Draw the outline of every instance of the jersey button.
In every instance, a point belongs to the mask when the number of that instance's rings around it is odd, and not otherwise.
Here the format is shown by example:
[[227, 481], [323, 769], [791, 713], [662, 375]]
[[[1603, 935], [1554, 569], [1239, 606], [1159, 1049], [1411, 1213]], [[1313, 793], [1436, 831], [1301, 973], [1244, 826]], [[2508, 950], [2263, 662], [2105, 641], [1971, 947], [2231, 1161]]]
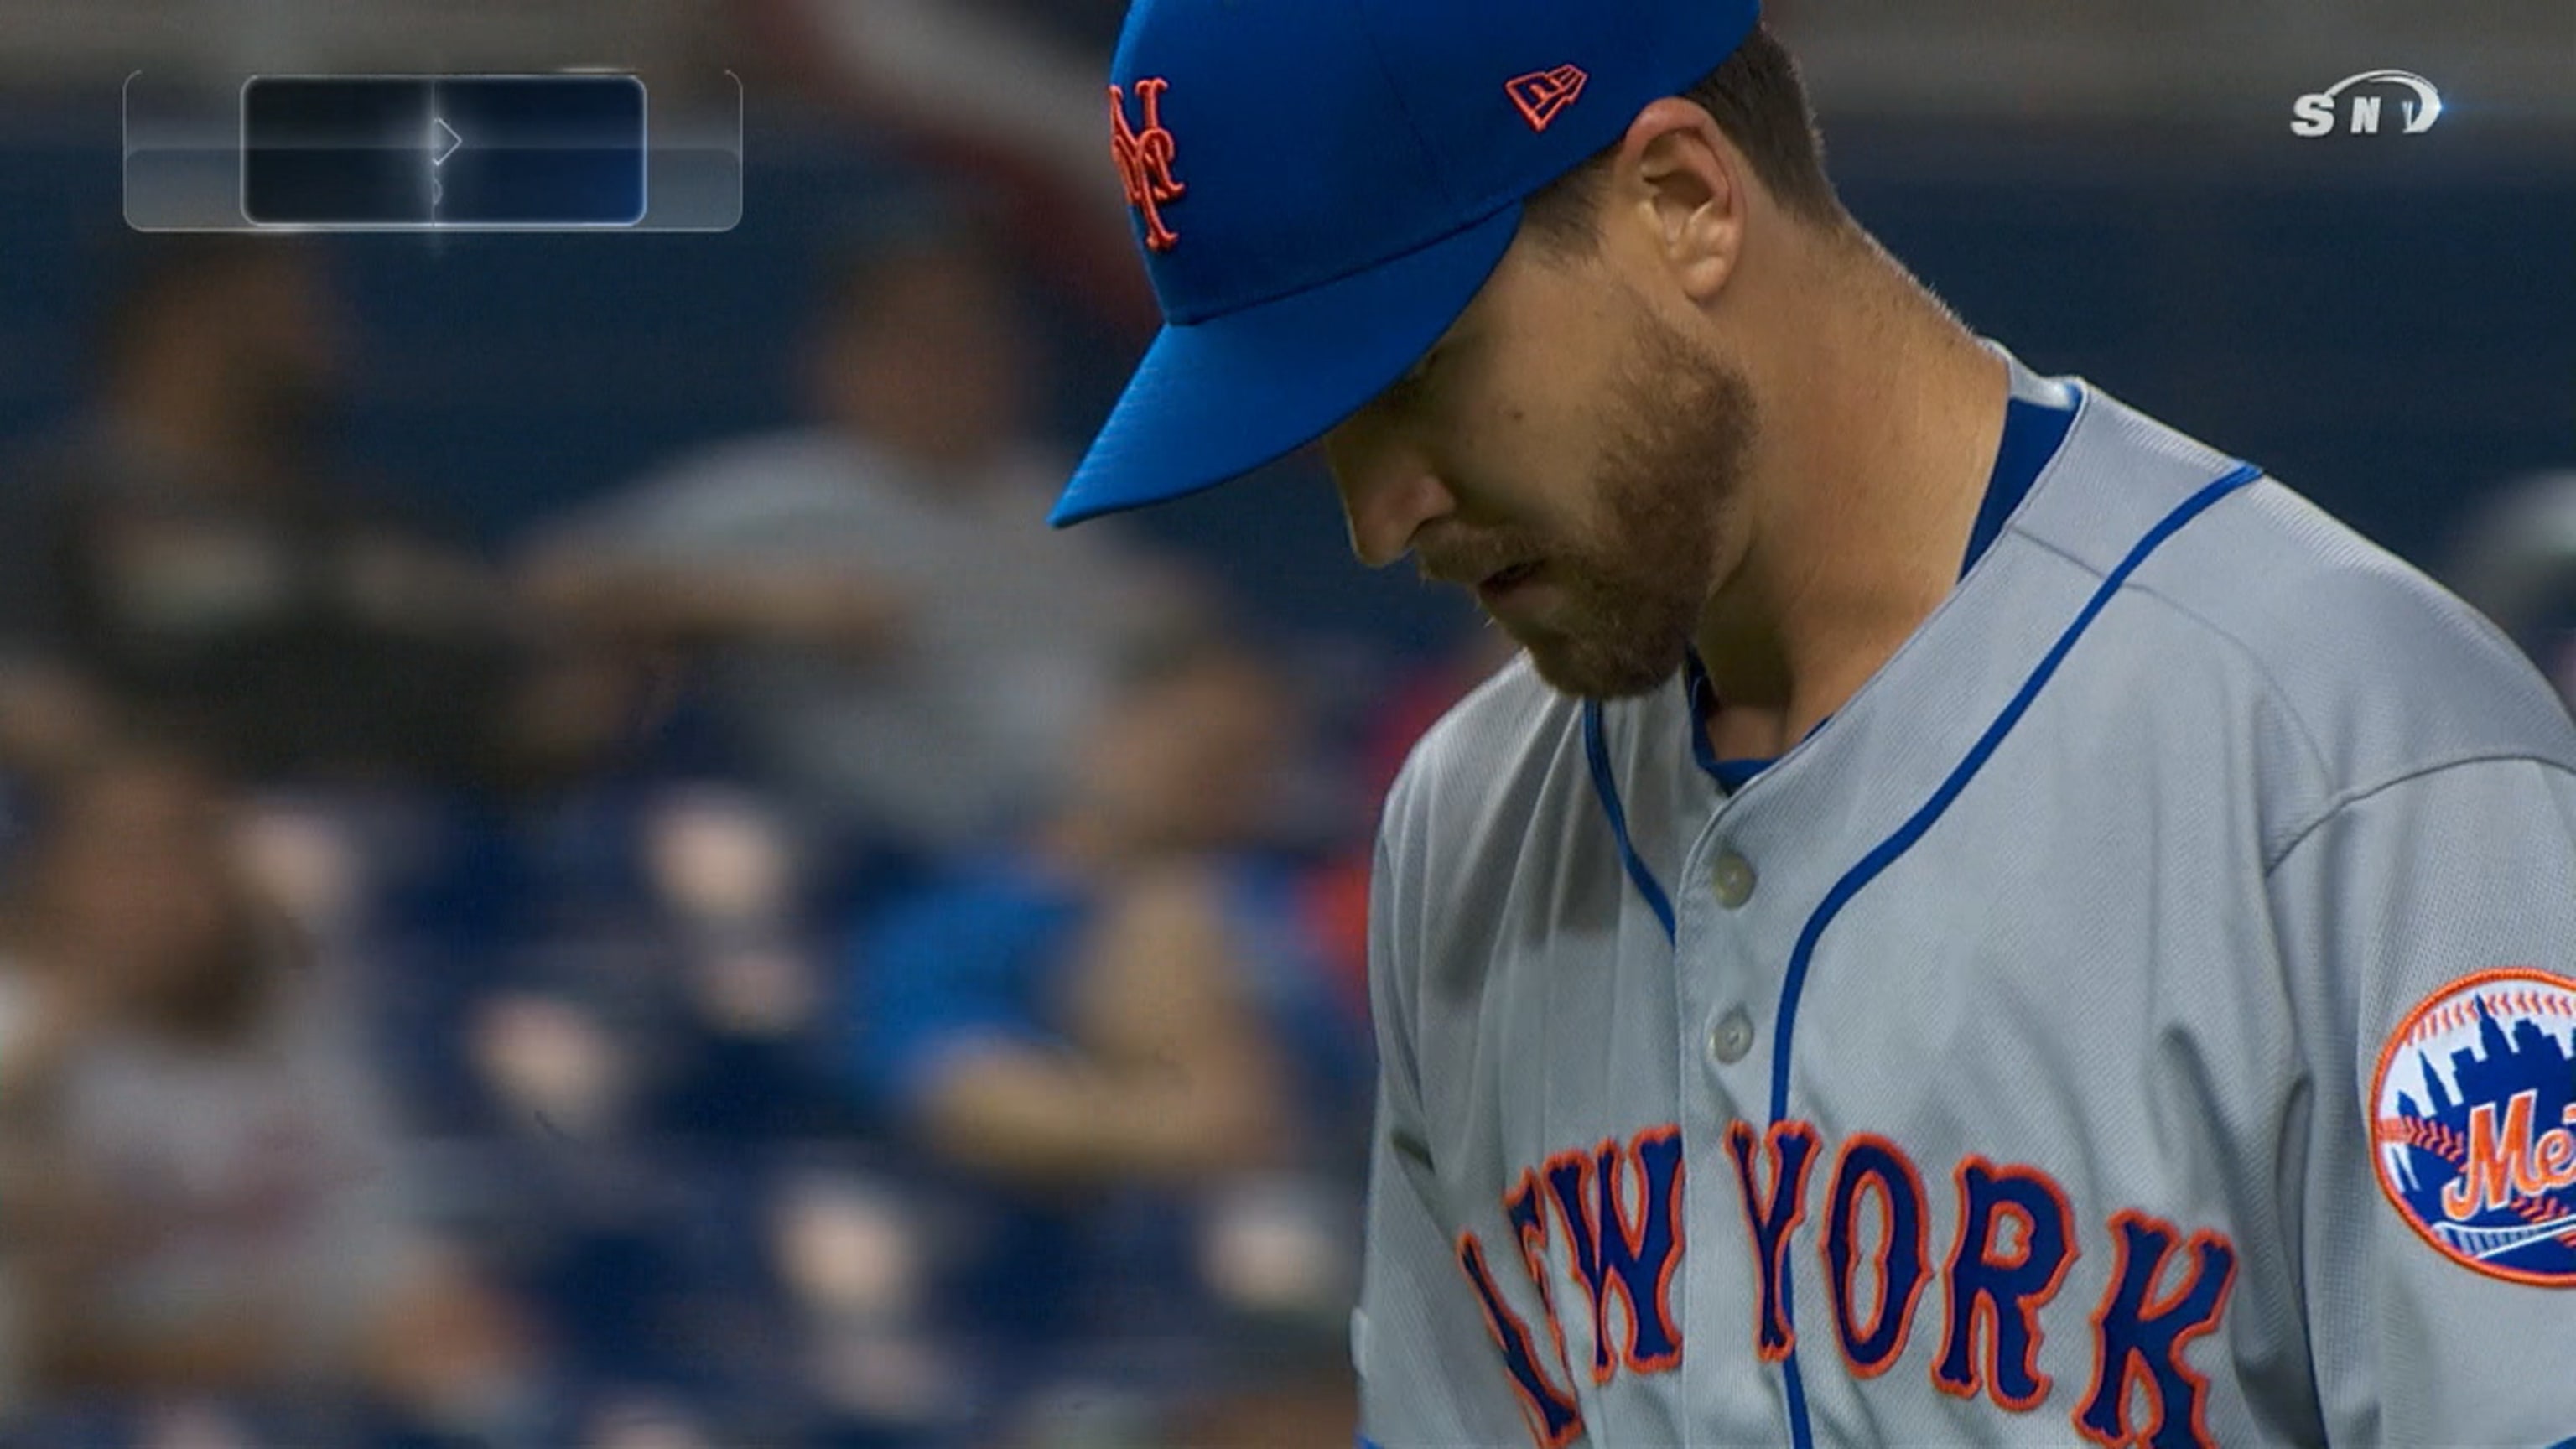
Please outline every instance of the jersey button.
[[1756, 884], [1756, 875], [1750, 861], [1730, 849], [1719, 855], [1712, 868], [1712, 886], [1715, 897], [1724, 908], [1732, 910], [1743, 906], [1753, 895]]
[[1729, 1011], [1712, 1029], [1709, 1038], [1709, 1052], [1718, 1065], [1730, 1066], [1742, 1061], [1752, 1047], [1755, 1033], [1751, 1020], [1741, 1007]]

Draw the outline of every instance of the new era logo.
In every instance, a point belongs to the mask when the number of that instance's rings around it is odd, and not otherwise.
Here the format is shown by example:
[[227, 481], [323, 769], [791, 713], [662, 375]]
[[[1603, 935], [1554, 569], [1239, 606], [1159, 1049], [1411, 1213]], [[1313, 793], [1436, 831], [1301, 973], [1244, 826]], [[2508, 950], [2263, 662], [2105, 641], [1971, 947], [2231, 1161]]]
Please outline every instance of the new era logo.
[[1507, 91], [1514, 104], [1536, 132], [1544, 132], [1557, 117], [1578, 99], [1588, 80], [1588, 73], [1575, 65], [1564, 65], [1551, 70], [1517, 77], [1507, 83]]

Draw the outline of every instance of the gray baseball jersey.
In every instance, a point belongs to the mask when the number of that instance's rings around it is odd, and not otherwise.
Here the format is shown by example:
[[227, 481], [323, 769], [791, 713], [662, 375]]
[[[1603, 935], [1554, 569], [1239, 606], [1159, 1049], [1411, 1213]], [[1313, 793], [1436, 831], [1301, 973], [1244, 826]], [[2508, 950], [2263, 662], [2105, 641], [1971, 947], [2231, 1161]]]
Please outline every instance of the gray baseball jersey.
[[2576, 730], [2545, 683], [2485, 621], [2285, 488], [2073, 379], [2040, 379], [2013, 362], [2016, 399], [2072, 409], [2033, 481], [1949, 599], [1827, 725], [1732, 790], [1710, 766], [1686, 675], [1651, 696], [1595, 706], [1554, 694], [1520, 662], [1462, 704], [1420, 744], [1387, 807], [1376, 866], [1372, 977], [1382, 1061], [1365, 1286], [1354, 1328], [1366, 1441], [1386, 1448], [1773, 1444], [2550, 1444], [2576, 1435]]

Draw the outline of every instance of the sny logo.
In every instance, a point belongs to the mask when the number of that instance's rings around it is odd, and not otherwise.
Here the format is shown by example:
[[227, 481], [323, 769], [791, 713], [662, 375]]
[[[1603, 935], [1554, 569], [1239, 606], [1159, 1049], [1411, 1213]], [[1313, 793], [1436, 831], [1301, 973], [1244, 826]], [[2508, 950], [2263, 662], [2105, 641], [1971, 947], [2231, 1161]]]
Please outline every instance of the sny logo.
[[[2438, 90], [2424, 77], [2403, 70], [2381, 69], [2350, 76], [2322, 92], [2301, 96], [2294, 104], [2293, 134], [2313, 139], [2335, 131], [2338, 104], [2347, 90], [2359, 86], [2390, 84], [2406, 87], [2415, 94], [2399, 103], [2404, 122], [2401, 134], [2414, 135], [2431, 130], [2445, 108]], [[2375, 135], [2381, 131], [2383, 97], [2375, 94], [2354, 94], [2349, 101], [2349, 133]]]
[[1124, 185], [1127, 200], [1145, 222], [1145, 246], [1157, 253], [1170, 252], [1180, 238], [1164, 221], [1161, 208], [1185, 195], [1186, 187], [1173, 176], [1177, 139], [1161, 122], [1161, 101], [1170, 84], [1166, 79], [1138, 79], [1134, 87], [1144, 122], [1141, 131], [1130, 123], [1124, 89], [1114, 85], [1108, 88], [1113, 127], [1113, 151]]

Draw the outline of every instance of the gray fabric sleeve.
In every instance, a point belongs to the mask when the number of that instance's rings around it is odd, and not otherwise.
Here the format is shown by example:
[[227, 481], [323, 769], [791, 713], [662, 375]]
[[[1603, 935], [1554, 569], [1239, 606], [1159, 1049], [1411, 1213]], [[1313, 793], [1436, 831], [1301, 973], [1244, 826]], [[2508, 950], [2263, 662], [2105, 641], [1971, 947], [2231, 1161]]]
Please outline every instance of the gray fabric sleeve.
[[[2576, 1201], [2576, 1185], [2524, 1195], [2509, 1208], [2452, 1220], [2441, 1197], [2475, 1104], [2492, 1103], [2485, 1124], [2505, 1122], [2526, 1077], [2542, 1105], [2529, 1136], [2576, 1129], [2558, 1119], [2576, 1081], [2568, 1061], [2576, 1000], [2576, 777], [2556, 762], [2491, 758], [2418, 774], [2349, 798], [2291, 848], [2270, 876], [2275, 919], [2317, 1091], [2311, 1131], [2284, 1146], [2285, 1181], [2301, 1183], [2303, 1201], [2286, 1205], [2300, 1232], [2307, 1324], [2320, 1410], [2333, 1444], [2555, 1444], [2576, 1435], [2576, 1269], [2576, 1237], [2498, 1252], [2511, 1236], [2460, 1237], [2463, 1220], [2544, 1220]], [[2560, 1148], [2517, 1155], [2542, 1165]], [[2497, 1032], [2480, 1041], [2491, 1005]]]
[[1353, 1319], [1353, 1354], [1361, 1385], [1361, 1443], [1381, 1449], [1513, 1449], [1533, 1442], [1473, 1291], [1457, 1261], [1455, 1235], [1442, 1213], [1410, 1041], [1408, 991], [1403, 987], [1421, 968], [1398, 943], [1421, 939], [1402, 920], [1403, 895], [1421, 882], [1399, 878], [1400, 867], [1382, 837], [1373, 875], [1370, 934], [1372, 1001], [1380, 1059], [1360, 1306]]

